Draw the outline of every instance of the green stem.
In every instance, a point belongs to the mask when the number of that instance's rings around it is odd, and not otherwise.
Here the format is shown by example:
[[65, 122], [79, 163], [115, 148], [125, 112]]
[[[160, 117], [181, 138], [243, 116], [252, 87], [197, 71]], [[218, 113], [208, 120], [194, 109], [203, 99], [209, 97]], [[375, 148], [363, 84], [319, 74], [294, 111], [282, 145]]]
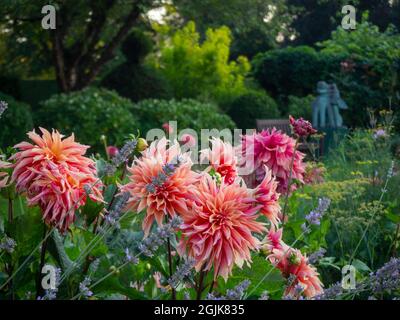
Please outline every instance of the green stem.
[[[171, 247], [170, 240], [168, 237], [167, 241], [168, 257], [169, 270], [170, 278], [172, 277], [173, 273], [173, 264], [172, 260]], [[171, 296], [172, 300], [176, 300], [176, 293], [175, 288], [171, 287], [172, 291], [171, 292]]]
[[44, 224], [43, 242], [42, 244], [40, 258], [40, 262], [38, 271], [37, 275], [36, 292], [36, 298], [43, 295], [43, 289], [41, 285], [42, 276], [42, 271], [45, 261], [47, 248], [48, 240], [48, 230], [46, 224]]
[[201, 296], [204, 289], [204, 287], [203, 285], [206, 274], [206, 270], [205, 272], [203, 269], [201, 269], [197, 286], [197, 291], [196, 300], [201, 300]]
[[292, 177], [294, 161], [296, 153], [298, 146], [299, 140], [297, 137], [293, 153], [291, 160], [290, 168], [289, 179], [287, 188], [285, 196], [285, 200], [284, 205], [282, 219], [282, 225], [286, 224], [285, 223], [286, 213], [288, 202], [290, 191], [290, 190], [292, 183]]

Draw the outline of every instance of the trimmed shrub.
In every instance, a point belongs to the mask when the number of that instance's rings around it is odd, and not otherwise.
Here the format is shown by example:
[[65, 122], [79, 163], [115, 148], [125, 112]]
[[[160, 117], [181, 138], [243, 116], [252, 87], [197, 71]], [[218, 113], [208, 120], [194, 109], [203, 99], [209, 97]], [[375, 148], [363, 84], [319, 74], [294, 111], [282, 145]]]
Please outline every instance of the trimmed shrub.
[[5, 148], [9, 146], [13, 146], [26, 138], [26, 133], [33, 129], [33, 124], [30, 105], [16, 100], [10, 96], [0, 92], [0, 99], [8, 103], [8, 107], [2, 115], [0, 119], [0, 148]]
[[100, 135], [105, 135], [109, 144], [121, 145], [129, 133], [135, 133], [138, 126], [137, 120], [129, 111], [133, 103], [129, 100], [121, 97], [115, 92], [104, 89], [92, 88], [88, 88], [81, 91], [68, 94], [63, 94], [55, 95], [42, 103], [35, 119], [35, 124], [49, 129], [55, 128], [64, 134], [75, 133], [77, 140], [82, 143], [89, 145], [96, 151], [103, 150], [103, 145], [100, 139]]
[[160, 128], [165, 123], [169, 121], [177, 121], [178, 129], [190, 128], [197, 131], [199, 133], [201, 129], [221, 129], [228, 128], [233, 129], [235, 125], [229, 116], [221, 113], [216, 105], [209, 103], [204, 103], [191, 99], [184, 99], [180, 101], [174, 100], [166, 100], [148, 99], [135, 104], [131, 109], [132, 113], [138, 116], [140, 120], [140, 126], [143, 137], [149, 129]]
[[248, 129], [255, 128], [256, 124], [256, 119], [262, 119], [279, 118], [280, 114], [276, 103], [273, 99], [263, 92], [255, 91], [250, 91], [250, 92], [239, 97], [234, 100], [231, 105], [229, 109], [228, 114], [233, 120], [236, 124], [239, 129]]
[[167, 99], [172, 98], [172, 91], [170, 85], [162, 75], [156, 68], [142, 64], [144, 59], [152, 50], [153, 44], [151, 39], [143, 32], [139, 30], [134, 30], [122, 44], [122, 51], [127, 61], [119, 66], [112, 71], [102, 80], [101, 85], [102, 86], [115, 91], [122, 96], [130, 99], [135, 102], [148, 98]]
[[314, 92], [318, 81], [328, 81], [332, 79], [331, 74], [335, 70], [340, 71], [340, 63], [343, 59], [343, 55], [336, 55], [328, 53], [323, 54], [310, 47], [304, 46], [294, 47], [290, 47], [266, 52], [257, 55], [252, 62], [253, 68], [253, 76], [257, 79], [261, 86], [276, 98], [282, 96], [294, 95], [299, 96], [305, 96]]
[[119, 66], [106, 77], [101, 83], [101, 85], [109, 89], [114, 90], [121, 96], [128, 98], [134, 102], [138, 102], [138, 101], [151, 98], [164, 99], [168, 99], [172, 97], [171, 89], [168, 83], [158, 70], [150, 66], [136, 65], [127, 63]]

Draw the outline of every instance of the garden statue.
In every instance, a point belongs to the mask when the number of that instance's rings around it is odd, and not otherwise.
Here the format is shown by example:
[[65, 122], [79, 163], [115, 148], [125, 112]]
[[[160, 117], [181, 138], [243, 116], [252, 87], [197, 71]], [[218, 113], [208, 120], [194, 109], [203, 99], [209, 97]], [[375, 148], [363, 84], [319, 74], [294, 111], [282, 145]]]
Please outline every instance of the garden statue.
[[[328, 84], [323, 81], [319, 81], [317, 85], [317, 89], [318, 95], [312, 104], [313, 125], [314, 127], [323, 128], [327, 127], [334, 128], [338, 128], [343, 127], [343, 120], [339, 112], [339, 109], [347, 109], [346, 103], [341, 99], [339, 91], [336, 84]], [[328, 123], [326, 120], [326, 114], [328, 114]]]

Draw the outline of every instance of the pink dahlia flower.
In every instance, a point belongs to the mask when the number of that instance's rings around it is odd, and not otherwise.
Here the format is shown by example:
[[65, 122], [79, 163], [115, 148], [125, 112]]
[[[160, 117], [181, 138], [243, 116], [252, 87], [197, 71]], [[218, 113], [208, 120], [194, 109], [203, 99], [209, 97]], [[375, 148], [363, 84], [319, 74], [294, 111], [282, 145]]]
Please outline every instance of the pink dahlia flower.
[[298, 250], [289, 247], [283, 243], [282, 245], [282, 249], [273, 249], [272, 254], [267, 258], [281, 271], [283, 276], [289, 280], [290, 282], [285, 292], [286, 295], [296, 298], [299, 298], [298, 287], [300, 286], [302, 290], [301, 294], [308, 298], [310, 298], [323, 293], [323, 285], [318, 276], [319, 275], [315, 267], [309, 264], [307, 258]]
[[250, 135], [243, 136], [241, 150], [242, 154], [241, 165], [246, 166], [253, 165], [256, 174], [256, 178], [260, 183], [265, 175], [264, 164], [271, 170], [272, 174], [278, 182], [278, 186], [277, 191], [281, 193], [285, 193], [288, 187], [289, 183], [292, 159], [294, 154], [291, 178], [297, 180], [301, 183], [304, 183], [303, 178], [305, 170], [305, 165], [303, 161], [305, 155], [295, 149], [296, 141], [287, 135], [273, 128], [272, 130], [267, 129], [259, 133], [254, 133]]
[[126, 209], [140, 212], [146, 208], [146, 216], [142, 225], [145, 234], [148, 235], [154, 220], [161, 226], [166, 215], [172, 217], [188, 210], [189, 192], [196, 180], [198, 175], [191, 170], [192, 163], [190, 159], [190, 153], [181, 153], [180, 147], [177, 142], [168, 146], [168, 142], [164, 137], [158, 141], [154, 141], [142, 154], [142, 158], [136, 158], [131, 168], [128, 168], [130, 182], [121, 187], [121, 192], [129, 192], [131, 196]]
[[259, 207], [255, 206], [247, 188], [238, 184], [222, 184], [218, 186], [217, 182], [208, 175], [204, 175], [194, 191], [192, 207], [182, 216], [183, 222], [181, 226], [182, 236], [179, 246], [180, 255], [187, 254], [195, 259], [195, 267], [197, 271], [214, 269], [214, 280], [220, 275], [226, 280], [231, 273], [234, 265], [241, 267], [245, 261], [249, 265], [251, 261], [251, 250], [258, 250], [260, 242], [251, 233], [261, 233], [265, 231], [264, 225], [257, 221]]
[[[9, 179], [9, 176], [7, 172], [4, 172], [0, 171], [0, 189], [3, 188], [7, 187]], [[0, 160], [0, 170], [3, 169], [7, 169], [12, 167], [12, 165], [10, 163], [6, 162]]]
[[235, 154], [235, 151], [232, 145], [224, 142], [220, 139], [214, 137], [211, 141], [211, 149], [205, 149], [200, 151], [200, 159], [203, 164], [207, 160], [210, 165], [215, 171], [219, 173], [224, 180], [225, 183], [232, 184], [235, 180], [237, 176], [237, 158]]
[[39, 205], [42, 211], [45, 222], [58, 228], [62, 232], [66, 231], [75, 219], [75, 211], [86, 203], [87, 197], [85, 186], [91, 187], [89, 198], [98, 202], [104, 201], [101, 192], [102, 182], [97, 178], [95, 163], [84, 155], [88, 147], [75, 142], [74, 135], [64, 139], [62, 135], [55, 130], [51, 133], [41, 127], [42, 137], [33, 131], [28, 133], [29, 138], [33, 141], [33, 144], [26, 142], [18, 143], [15, 148], [20, 150], [9, 159], [14, 161], [13, 168], [12, 181], [16, 183], [17, 192], [26, 193], [29, 205]]
[[293, 133], [299, 137], [303, 137], [305, 138], [318, 132], [314, 129], [309, 121], [305, 120], [302, 118], [296, 119], [291, 116], [289, 116], [289, 120], [292, 127]]
[[257, 203], [262, 206], [259, 212], [266, 216], [275, 227], [278, 227], [279, 223], [281, 220], [281, 208], [279, 204], [279, 198], [280, 194], [276, 191], [278, 186], [278, 184], [275, 180], [270, 170], [265, 165], [265, 174], [264, 178], [260, 184], [254, 189], [254, 197]]
[[272, 226], [264, 239], [262, 243], [262, 250], [268, 255], [272, 253], [274, 249], [281, 250], [283, 250], [285, 246], [286, 247], [287, 247], [283, 241], [282, 240], [282, 234], [283, 230], [282, 228], [275, 231], [275, 228]]

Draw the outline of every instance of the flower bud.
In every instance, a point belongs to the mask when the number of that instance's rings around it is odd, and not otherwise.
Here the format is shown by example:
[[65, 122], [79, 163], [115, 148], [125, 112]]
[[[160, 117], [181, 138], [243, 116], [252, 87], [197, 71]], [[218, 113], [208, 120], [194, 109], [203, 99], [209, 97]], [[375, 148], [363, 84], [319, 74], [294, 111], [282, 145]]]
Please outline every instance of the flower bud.
[[147, 149], [148, 145], [147, 141], [143, 138], [139, 138], [137, 141], [136, 151], [141, 152]]

